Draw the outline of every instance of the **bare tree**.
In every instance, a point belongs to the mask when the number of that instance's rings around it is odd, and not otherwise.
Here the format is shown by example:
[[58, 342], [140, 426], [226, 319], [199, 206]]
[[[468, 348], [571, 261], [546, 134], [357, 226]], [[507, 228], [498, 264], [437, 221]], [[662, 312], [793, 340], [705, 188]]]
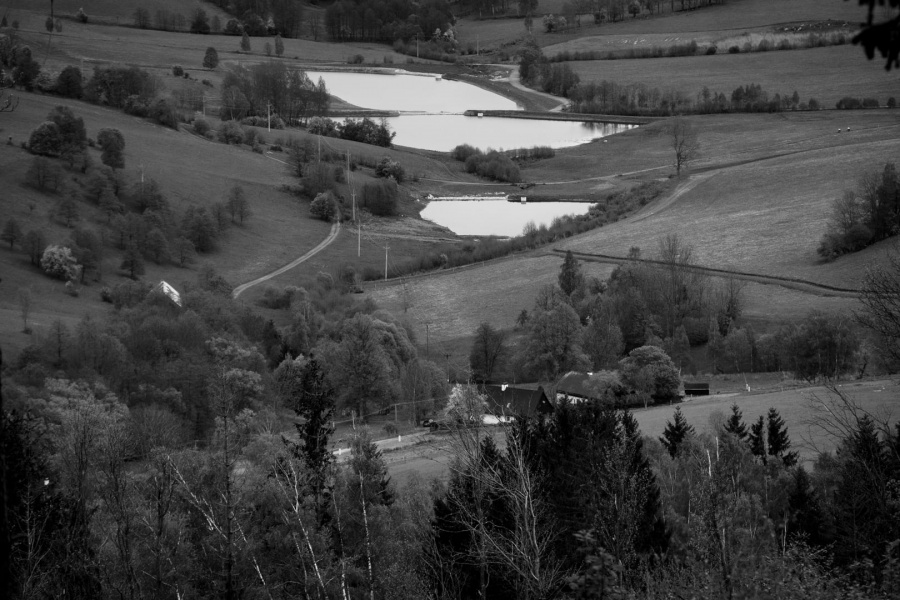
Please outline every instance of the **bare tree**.
[[888, 254], [887, 264], [869, 267], [865, 274], [861, 297], [863, 308], [856, 316], [859, 323], [875, 332], [878, 339], [877, 343], [878, 349], [894, 363], [900, 363], [900, 245], [895, 245]]
[[670, 138], [675, 155], [675, 160], [676, 172], [679, 177], [683, 168], [687, 167], [690, 163], [696, 160], [700, 154], [700, 145], [697, 133], [692, 123], [683, 117], [679, 116], [675, 116], [669, 122], [666, 128], [666, 132]]

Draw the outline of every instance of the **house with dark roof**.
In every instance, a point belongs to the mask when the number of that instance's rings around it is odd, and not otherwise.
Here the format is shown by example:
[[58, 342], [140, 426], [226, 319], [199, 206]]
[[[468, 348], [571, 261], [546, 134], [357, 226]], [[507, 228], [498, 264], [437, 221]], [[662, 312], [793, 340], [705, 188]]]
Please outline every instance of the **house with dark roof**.
[[503, 385], [483, 385], [481, 391], [487, 398], [486, 412], [499, 416], [527, 416], [546, 415], [553, 412], [554, 406], [543, 387], [535, 389], [519, 386], [503, 384]]

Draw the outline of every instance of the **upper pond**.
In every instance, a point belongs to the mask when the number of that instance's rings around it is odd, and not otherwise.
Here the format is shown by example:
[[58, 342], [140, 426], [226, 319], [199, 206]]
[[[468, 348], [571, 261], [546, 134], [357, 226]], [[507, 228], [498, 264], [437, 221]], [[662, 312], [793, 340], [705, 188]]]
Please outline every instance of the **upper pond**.
[[490, 235], [511, 237], [521, 235], [527, 223], [532, 222], [536, 225], [550, 225], [555, 218], [566, 215], [579, 215], [587, 213], [591, 204], [584, 202], [539, 202], [525, 203], [511, 202], [501, 200], [443, 200], [430, 202], [421, 213], [422, 218], [445, 226], [459, 235], [485, 236]]
[[466, 110], [519, 110], [512, 100], [470, 84], [428, 76], [405, 74], [388, 75], [368, 73], [307, 71], [308, 76], [315, 82], [321, 76], [331, 94], [349, 103], [363, 108], [411, 113], [385, 119], [396, 135], [393, 141], [396, 145], [447, 152], [458, 145], [466, 143], [479, 148], [510, 149], [540, 145], [561, 148], [580, 144], [629, 129], [630, 125], [543, 120], [530, 120], [490, 117], [466, 117], [461, 114]]

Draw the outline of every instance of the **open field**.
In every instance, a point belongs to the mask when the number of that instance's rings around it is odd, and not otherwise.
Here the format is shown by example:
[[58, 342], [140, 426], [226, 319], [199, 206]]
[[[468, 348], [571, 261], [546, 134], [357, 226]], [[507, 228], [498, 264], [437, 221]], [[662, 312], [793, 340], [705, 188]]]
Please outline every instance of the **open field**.
[[[729, 392], [691, 400], [680, 405], [686, 420], [700, 433], [711, 431], [711, 417], [720, 412], [724, 419], [730, 414], [731, 406], [737, 403], [743, 414], [743, 421], [748, 424], [765, 415], [770, 407], [775, 407], [786, 422], [793, 449], [799, 452], [801, 461], [810, 464], [820, 452], [834, 452], [838, 442], [815, 423], [823, 416], [822, 410], [833, 401], [834, 396], [826, 387], [816, 386], [759, 393], [753, 391]], [[452, 458], [446, 434], [427, 435], [427, 440], [416, 445], [389, 452], [384, 455], [391, 475], [397, 483], [402, 485], [414, 474], [425, 480], [446, 477], [448, 466]], [[900, 416], [900, 388], [896, 381], [886, 380], [844, 382], [839, 388], [862, 409], [885, 421], [896, 422]], [[672, 419], [675, 407], [663, 405], [637, 410], [633, 412], [643, 435], [655, 439], [661, 436], [667, 421]], [[772, 385], [764, 375], [749, 378], [748, 382], [754, 391], [758, 378], [771, 389]], [[497, 428], [487, 430], [498, 439], [502, 438], [502, 430]], [[741, 380], [738, 387], [743, 388], [744, 384]]]
[[[865, 9], [852, 2], [840, 0], [793, 0], [789, 2], [774, 0], [731, 0], [724, 4], [711, 6], [692, 11], [665, 12], [661, 15], [645, 16], [636, 19], [629, 17], [619, 22], [594, 25], [592, 15], [581, 15], [581, 26], [551, 33], [544, 32], [540, 18], [547, 14], [560, 14], [565, 0], [541, 0], [535, 12], [533, 34], [538, 44], [550, 54], [570, 44], [581, 45], [580, 37], [590, 41], [592, 37], [605, 39], [609, 36], [636, 36], [658, 35], [683, 38], [683, 42], [695, 38], [699, 41], [705, 36], [719, 36], [715, 32], [736, 32], [770, 27], [774, 25], [812, 20], [842, 20], [850, 24], [862, 22], [865, 18]], [[513, 42], [526, 34], [522, 18], [479, 20], [471, 15], [459, 20], [457, 37], [464, 47], [480, 42], [482, 48]], [[604, 43], [596, 39], [585, 44]]]
[[695, 97], [705, 86], [715, 93], [724, 93], [728, 98], [736, 87], [752, 83], [759, 84], [772, 97], [775, 93], [791, 95], [796, 89], [803, 103], [814, 97], [823, 107], [832, 108], [839, 99], [845, 96], [877, 98], [883, 107], [889, 98], [898, 96], [900, 76], [894, 72], [886, 73], [881, 59], [868, 61], [860, 48], [852, 45], [845, 45], [812, 49], [741, 54], [719, 54], [708, 56], [621, 60], [575, 61], [568, 63], [583, 82], [607, 80], [622, 84], [638, 84], [680, 91], [690, 97]]

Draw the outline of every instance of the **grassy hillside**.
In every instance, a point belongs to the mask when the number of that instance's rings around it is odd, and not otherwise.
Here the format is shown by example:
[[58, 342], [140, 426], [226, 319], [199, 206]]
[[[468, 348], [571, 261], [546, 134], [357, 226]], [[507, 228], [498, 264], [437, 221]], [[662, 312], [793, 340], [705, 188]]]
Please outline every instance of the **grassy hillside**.
[[742, 54], [719, 54], [708, 56], [603, 61], [576, 61], [568, 63], [584, 82], [607, 80], [623, 84], [638, 84], [680, 91], [690, 97], [695, 97], [705, 86], [714, 92], [722, 92], [729, 98], [736, 87], [756, 82], [772, 97], [775, 93], [791, 95], [796, 89], [803, 103], [814, 97], [826, 108], [833, 108], [837, 100], [845, 96], [877, 98], [884, 107], [888, 98], [900, 95], [900, 76], [893, 72], [886, 73], [880, 60], [868, 61], [859, 47], [844, 45], [824, 48]]

